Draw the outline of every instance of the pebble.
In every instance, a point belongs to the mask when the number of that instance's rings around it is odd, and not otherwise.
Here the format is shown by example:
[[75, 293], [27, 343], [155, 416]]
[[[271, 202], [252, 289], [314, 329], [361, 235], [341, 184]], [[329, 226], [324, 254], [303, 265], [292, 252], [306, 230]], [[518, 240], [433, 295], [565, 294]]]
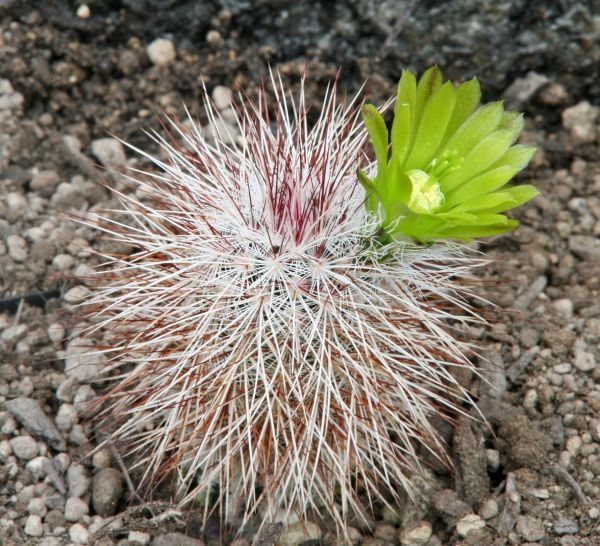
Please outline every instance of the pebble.
[[430, 523], [426, 521], [420, 521], [422, 522], [417, 522], [401, 531], [399, 536], [400, 544], [403, 546], [423, 546], [428, 542], [432, 535], [432, 527]]
[[91, 144], [91, 152], [100, 162], [105, 168], [116, 168], [124, 166], [126, 162], [126, 156], [122, 143], [114, 138], [107, 137], [93, 140]]
[[92, 457], [92, 464], [95, 469], [100, 469], [109, 468], [112, 462], [112, 454], [108, 448], [102, 448], [94, 453]]
[[7, 245], [8, 249], [9, 255], [14, 261], [19, 262], [25, 262], [28, 257], [28, 251], [27, 242], [22, 237], [13, 234], [8, 236], [6, 240]]
[[19, 459], [29, 461], [39, 455], [39, 447], [35, 439], [28, 435], [26, 436], [19, 436], [10, 440], [11, 446], [14, 453]]
[[84, 516], [89, 514], [89, 508], [88, 503], [84, 502], [81, 498], [75, 497], [71, 497], [67, 499], [65, 506], [64, 513], [65, 520], [71, 522], [79, 522]]
[[516, 526], [517, 530], [526, 541], [531, 542], [541, 541], [545, 535], [545, 531], [544, 526], [541, 520], [528, 516], [523, 516], [521, 515], [517, 517], [517, 522]]
[[65, 302], [71, 304], [78, 304], [86, 300], [90, 293], [89, 289], [82, 285], [78, 285], [73, 287], [66, 292], [63, 297]]
[[118, 470], [111, 468], [106, 468], [98, 471], [93, 477], [92, 490], [92, 505], [96, 513], [104, 517], [113, 515], [115, 513], [117, 504], [123, 492], [123, 476]]
[[81, 4], [78, 8], [76, 12], [77, 17], [81, 19], [88, 19], [91, 15], [91, 11], [88, 5], [86, 4]]
[[573, 139], [575, 144], [582, 144], [594, 142], [596, 136], [595, 123], [600, 113], [600, 108], [593, 106], [587, 101], [582, 101], [571, 107], [565, 109], [562, 113], [562, 121], [563, 127], [569, 131]]
[[172, 532], [157, 536], [152, 540], [151, 546], [204, 546], [204, 544], [201, 540], [189, 537], [181, 533]]
[[585, 260], [596, 261], [600, 261], [600, 238], [589, 235], [574, 235], [569, 238], [569, 249], [577, 256]]
[[296, 546], [308, 541], [319, 541], [321, 537], [321, 530], [319, 526], [312, 522], [302, 523], [298, 522], [290, 525], [285, 526], [278, 541], [278, 546]]
[[63, 432], [69, 432], [73, 426], [77, 423], [77, 412], [74, 406], [70, 404], [65, 403], [60, 406], [55, 420], [58, 429]]
[[15, 92], [10, 81], [5, 79], [0, 79], [0, 111], [5, 110], [19, 110], [22, 106], [24, 99], [23, 95], [19, 92]]
[[68, 209], [72, 208], [78, 210], [82, 209], [86, 203], [84, 195], [74, 186], [68, 182], [61, 182], [57, 187], [50, 200], [50, 204], [57, 209]]
[[6, 402], [6, 407], [10, 412], [31, 434], [44, 440], [52, 447], [59, 451], [64, 451], [66, 447], [64, 439], [56, 427], [44, 412], [36, 400], [29, 398], [17, 398]]
[[37, 515], [30, 515], [27, 519], [25, 525], [24, 531], [26, 535], [34, 537], [41, 537], [43, 534], [43, 526], [41, 517]]
[[52, 266], [59, 271], [63, 272], [68, 270], [72, 268], [75, 263], [75, 259], [69, 254], [57, 254], [52, 260]]
[[30, 500], [27, 505], [27, 511], [32, 515], [36, 515], [42, 518], [47, 514], [47, 509], [46, 502], [45, 498], [37, 497]]
[[475, 530], [484, 528], [486, 524], [484, 520], [479, 516], [475, 514], [468, 514], [457, 522], [456, 527], [457, 532], [461, 537], [466, 538], [469, 533]]
[[213, 89], [212, 94], [212, 98], [215, 105], [219, 110], [224, 110], [230, 106], [232, 101], [232, 93], [230, 89], [224, 86], [218, 85]]
[[128, 535], [128, 541], [138, 545], [144, 546], [148, 545], [150, 541], [150, 535], [147, 533], [139, 531], [131, 531]]
[[576, 534], [579, 530], [579, 525], [577, 521], [569, 518], [563, 517], [559, 517], [553, 524], [553, 528], [555, 533], [560, 535], [571, 534]]
[[90, 534], [86, 527], [78, 523], [76, 523], [70, 528], [69, 532], [69, 536], [70, 540], [76, 544], [82, 544], [84, 545], [89, 544]]
[[397, 534], [396, 528], [392, 525], [388, 523], [384, 522], [378, 522], [375, 527], [374, 536], [388, 542], [395, 542]]
[[83, 497], [89, 490], [91, 482], [87, 469], [82, 464], [71, 464], [67, 471], [67, 475], [68, 493], [69, 497]]
[[146, 50], [148, 57], [153, 64], [157, 66], [167, 66], [175, 60], [176, 54], [174, 45], [169, 39], [158, 38], [153, 41], [147, 46]]
[[62, 341], [65, 337], [65, 329], [63, 325], [57, 322], [55, 322], [48, 326], [47, 333], [50, 340], [55, 343]]
[[549, 82], [547, 76], [538, 73], [534, 71], [529, 71], [525, 77], [516, 79], [506, 90], [504, 93], [505, 98], [510, 107], [519, 109], [535, 95], [540, 88]]
[[580, 371], [585, 372], [589, 372], [593, 370], [596, 366], [596, 361], [595, 357], [593, 353], [589, 352], [581, 347], [576, 346], [574, 350], [574, 356], [573, 365]]
[[567, 439], [565, 446], [571, 457], [576, 457], [580, 453], [581, 449], [583, 443], [581, 438], [578, 436], [572, 436]]
[[569, 99], [569, 95], [567, 91], [564, 86], [556, 82], [552, 82], [539, 92], [539, 99], [542, 104], [550, 105], [555, 106], [566, 103]]
[[58, 173], [52, 170], [42, 170], [33, 174], [30, 184], [32, 190], [46, 197], [51, 197], [55, 188], [59, 183], [61, 179]]
[[72, 377], [82, 382], [90, 380], [97, 377], [101, 371], [106, 361], [105, 355], [93, 352], [94, 344], [92, 340], [86, 338], [78, 337], [67, 343], [65, 355], [65, 373], [68, 377]]
[[492, 498], [488, 498], [482, 505], [479, 512], [482, 517], [487, 520], [492, 518], [498, 515], [499, 511], [499, 507], [497, 501]]
[[27, 325], [23, 324], [17, 324], [5, 328], [0, 336], [0, 339], [9, 343], [14, 343], [23, 337], [27, 333], [28, 329]]
[[562, 298], [553, 302], [553, 306], [557, 313], [562, 316], [565, 320], [570, 321], [573, 317], [574, 307], [573, 303], [570, 299], [566, 298]]

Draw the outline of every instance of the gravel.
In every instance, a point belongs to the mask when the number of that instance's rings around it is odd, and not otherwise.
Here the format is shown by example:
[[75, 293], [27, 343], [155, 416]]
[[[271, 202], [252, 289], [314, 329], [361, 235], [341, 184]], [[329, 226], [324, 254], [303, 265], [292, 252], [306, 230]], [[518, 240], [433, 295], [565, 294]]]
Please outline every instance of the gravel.
[[[97, 440], [95, 422], [80, 415], [104, 384], [92, 381], [107, 359], [88, 350], [102, 345], [102, 335], [88, 335], [75, 307], [87, 294], [86, 276], [97, 263], [94, 251], [113, 247], [85, 226], [76, 226], [63, 214], [115, 207], [99, 179], [126, 193], [131, 189], [113, 170], [146, 165], [111, 135], [153, 152], [155, 145], [143, 131], [159, 128], [155, 110], [183, 118], [183, 103], [201, 120], [206, 136], [230, 128], [232, 102], [243, 87], [251, 96], [270, 65], [280, 69], [285, 83], [295, 89], [310, 59], [307, 95], [318, 105], [327, 82], [342, 68], [338, 85], [351, 96], [368, 76], [364, 93], [373, 102], [392, 95], [401, 68], [423, 69], [436, 61], [452, 78], [480, 77], [486, 100], [504, 98], [509, 106], [526, 111], [523, 141], [541, 148], [522, 179], [538, 185], [543, 195], [514, 215], [523, 225], [513, 234], [488, 240], [484, 247], [494, 261], [476, 274], [486, 282], [477, 288], [481, 296], [510, 311], [477, 334], [488, 364], [481, 363], [486, 383], [468, 378], [491, 424], [489, 429], [445, 428], [458, 471], [455, 475], [434, 462], [418, 506], [375, 507], [370, 528], [357, 524], [347, 531], [352, 545], [424, 544], [444, 546], [505, 543], [593, 544], [600, 514], [600, 387], [600, 197], [600, 52], [598, 12], [592, 4], [573, 1], [535, 4], [521, 0], [475, 7], [471, 0], [441, 3], [350, 0], [331, 3], [274, 2], [130, 0], [122, 2], [90, 2], [86, 9], [60, 0], [31, 9], [23, 2], [0, 2], [0, 184], [0, 239], [1, 303], [17, 297], [17, 305], [0, 303], [0, 544], [92, 544], [216, 545], [217, 519], [202, 531], [189, 513], [161, 525], [127, 511], [137, 505], [123, 493], [124, 475], [108, 447], [87, 456]], [[211, 127], [200, 108], [203, 82], [223, 119]], [[339, 545], [328, 521], [310, 523], [310, 540]], [[287, 523], [284, 540], [305, 540], [294, 521]], [[110, 524], [117, 530], [100, 539], [92, 535]], [[250, 528], [237, 546], [247, 546], [254, 538]], [[53, 294], [23, 300], [21, 295]], [[173, 499], [168, 489], [158, 499]]]

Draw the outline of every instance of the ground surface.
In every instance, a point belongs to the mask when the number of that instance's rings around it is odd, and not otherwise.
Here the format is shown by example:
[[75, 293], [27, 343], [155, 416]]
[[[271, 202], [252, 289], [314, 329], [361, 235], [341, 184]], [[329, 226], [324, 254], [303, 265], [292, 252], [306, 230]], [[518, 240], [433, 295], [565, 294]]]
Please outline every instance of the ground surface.
[[[439, 2], [334, 2], [242, 1], [184, 2], [152, 0], [90, 1], [90, 18], [70, 2], [0, 2], [0, 465], [0, 544], [187, 544], [214, 543], [217, 535], [213, 529], [199, 530], [191, 513], [176, 517], [163, 506], [144, 512], [127, 502], [120, 464], [106, 449], [91, 460], [82, 458], [96, 440], [91, 424], [79, 420], [77, 413], [99, 388], [73, 370], [65, 370], [65, 355], [75, 361], [87, 343], [62, 313], [81, 298], [82, 290], [72, 276], [84, 274], [92, 261], [86, 247], [99, 244], [92, 231], [75, 225], [60, 212], [107, 205], [108, 195], [97, 183], [96, 162], [119, 166], [133, 157], [105, 139], [107, 131], [152, 151], [153, 146], [141, 130], [156, 127], [155, 110], [181, 115], [183, 102], [199, 113], [202, 80], [211, 93], [217, 85], [252, 91], [270, 63], [279, 68], [290, 85], [296, 85], [307, 61], [311, 61], [309, 93], [317, 104], [323, 86], [342, 67], [340, 86], [351, 94], [369, 77], [365, 92], [374, 101], [390, 96], [401, 67], [421, 70], [435, 61], [455, 79], [478, 74], [488, 100], [501, 97], [528, 114], [524, 140], [541, 148], [523, 178], [538, 186], [543, 195], [515, 214], [523, 223], [516, 233], [487, 242], [484, 249], [497, 260], [480, 275], [492, 281], [480, 290], [491, 300], [511, 310], [496, 326], [475, 332], [492, 366], [484, 372], [495, 390], [467, 377], [493, 430], [461, 424], [451, 436], [458, 475], [431, 474], [435, 487], [420, 507], [399, 507], [400, 517], [384, 511], [376, 513], [374, 529], [352, 530], [356, 544], [371, 545], [600, 545], [600, 152], [600, 6], [598, 2], [507, 2], [484, 8], [474, 1]], [[334, 543], [326, 528], [311, 527], [302, 539], [292, 524], [283, 530], [283, 543]], [[171, 39], [177, 56], [158, 66], [146, 46], [159, 36]], [[103, 538], [93, 534], [110, 522], [115, 532]], [[12, 297], [34, 294], [21, 304]], [[185, 535], [165, 535], [168, 529]]]

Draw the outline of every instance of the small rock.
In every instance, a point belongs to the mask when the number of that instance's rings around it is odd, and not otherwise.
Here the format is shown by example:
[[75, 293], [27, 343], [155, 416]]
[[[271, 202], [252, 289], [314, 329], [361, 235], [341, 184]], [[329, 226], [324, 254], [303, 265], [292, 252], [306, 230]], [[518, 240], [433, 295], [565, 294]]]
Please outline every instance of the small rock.
[[86, 4], [81, 4], [78, 8], [76, 12], [77, 17], [81, 19], [88, 19], [91, 15], [91, 11], [88, 5]]
[[468, 514], [457, 522], [456, 527], [457, 532], [461, 537], [466, 538], [470, 532], [475, 530], [484, 528], [486, 524], [484, 520], [479, 516], [475, 514]]
[[157, 536], [152, 540], [151, 546], [204, 546], [204, 544], [201, 540], [189, 537], [181, 533], [168, 533], [166, 534]]
[[319, 526], [311, 522], [302, 523], [298, 522], [287, 526], [283, 530], [277, 542], [277, 546], [296, 546], [308, 541], [314, 540], [317, 541], [321, 539], [321, 530]]
[[212, 98], [215, 105], [219, 110], [224, 110], [230, 106], [232, 101], [232, 93], [230, 89], [224, 86], [218, 85], [213, 89], [212, 94]]
[[80, 303], [84, 301], [89, 295], [89, 289], [82, 285], [78, 285], [73, 287], [66, 292], [63, 297], [64, 301], [67, 303], [75, 305]]
[[482, 505], [479, 512], [482, 517], [487, 520], [492, 518], [498, 515], [499, 511], [499, 507], [497, 501], [492, 498], [488, 498]]
[[63, 272], [68, 270], [72, 268], [75, 263], [75, 259], [71, 255], [67, 254], [60, 254], [55, 256], [52, 260], [52, 266], [59, 271]]
[[600, 108], [593, 106], [587, 101], [582, 101], [577, 104], [562, 111], [562, 121], [563, 127], [569, 131], [576, 144], [582, 144], [594, 142], [596, 136], [595, 125], [596, 120], [600, 112]]
[[66, 447], [65, 442], [62, 436], [55, 426], [46, 415], [36, 400], [29, 398], [17, 398], [6, 403], [6, 407], [14, 416], [31, 434], [48, 442], [50, 446], [59, 451], [64, 451]]
[[20, 110], [24, 101], [24, 97], [21, 93], [15, 92], [9, 80], [4, 79], [0, 79], [0, 111], [5, 110]]
[[90, 380], [97, 377], [100, 373], [106, 361], [106, 356], [98, 352], [93, 352], [94, 344], [92, 340], [85, 338], [79, 337], [70, 341], [67, 346], [65, 356], [65, 374], [82, 382]]
[[546, 76], [530, 70], [525, 77], [517, 79], [505, 90], [504, 97], [511, 108], [520, 108], [532, 98], [541, 87], [548, 83], [548, 79]]
[[552, 82], [540, 91], [538, 96], [541, 103], [552, 106], [564, 104], [568, 101], [569, 95], [564, 86], [556, 82]]
[[517, 522], [516, 529], [526, 541], [531, 542], [541, 541], [545, 535], [545, 531], [544, 526], [541, 520], [528, 516], [520, 516], [517, 517]]
[[25, 534], [29, 536], [36, 537], [41, 537], [43, 534], [43, 526], [41, 517], [37, 515], [31, 515], [27, 518], [24, 530]]
[[432, 527], [430, 523], [425, 521], [417, 522], [406, 528], [401, 531], [399, 536], [401, 545], [404, 546], [423, 546], [428, 542], [432, 535]]
[[80, 544], [84, 545], [89, 544], [90, 534], [86, 527], [78, 523], [76, 523], [70, 528], [69, 532], [69, 536], [70, 540], [76, 544]]
[[392, 525], [388, 523], [382, 522], [378, 522], [375, 527], [374, 536], [383, 540], [387, 542], [395, 542], [397, 532], [396, 528]]
[[82, 464], [71, 464], [67, 471], [67, 480], [69, 497], [82, 497], [89, 491], [91, 480], [87, 470]]
[[27, 463], [26, 467], [32, 474], [38, 480], [45, 478], [63, 495], [66, 491], [66, 487], [62, 475], [48, 458], [43, 456], [39, 456], [31, 460]]
[[20, 436], [10, 440], [11, 447], [15, 455], [22, 460], [29, 461], [34, 458], [39, 454], [39, 447], [36, 441], [30, 436]]
[[151, 62], [157, 66], [166, 66], [175, 60], [176, 54], [174, 45], [170, 40], [159, 38], [150, 43], [147, 47], [146, 51]]
[[148, 533], [137, 531], [131, 531], [128, 535], [128, 541], [136, 544], [140, 544], [141, 546], [145, 546], [149, 544], [150, 540], [150, 536]]
[[434, 497], [433, 501], [435, 510], [439, 513], [442, 518], [448, 525], [452, 526], [464, 516], [470, 513], [471, 509], [467, 503], [459, 499], [455, 491], [449, 489], [445, 489], [438, 492]]
[[37, 497], [30, 500], [27, 506], [27, 511], [32, 515], [36, 515], [42, 518], [47, 514], [47, 508], [45, 499]]
[[108, 448], [102, 448], [94, 453], [92, 457], [92, 464], [94, 468], [98, 470], [110, 467], [112, 462], [112, 454]]
[[62, 404], [59, 408], [55, 421], [58, 429], [63, 432], [69, 432], [73, 426], [73, 425], [77, 423], [77, 413], [73, 405], [69, 404]]
[[581, 347], [576, 346], [574, 350], [574, 356], [573, 365], [580, 371], [585, 372], [589, 372], [593, 370], [596, 366], [596, 360], [594, 354], [588, 351]]
[[31, 189], [45, 197], [51, 197], [54, 191], [54, 188], [60, 183], [60, 176], [56, 171], [50, 170], [43, 170], [33, 174], [30, 184]]
[[16, 262], [25, 262], [28, 257], [28, 251], [27, 242], [21, 237], [17, 235], [9, 235], [6, 240], [7, 245], [10, 257]]
[[68, 209], [72, 208], [78, 210], [82, 209], [86, 203], [85, 197], [78, 189], [68, 182], [61, 182], [57, 187], [50, 200], [51, 205], [57, 209]]
[[574, 235], [569, 238], [569, 249], [577, 256], [585, 260], [596, 261], [600, 261], [600, 238], [588, 235]]
[[62, 341], [65, 337], [65, 329], [61, 323], [55, 322], [48, 326], [47, 333], [50, 340], [55, 343]]
[[64, 515], [66, 521], [73, 522], [79, 522], [84, 516], [89, 514], [89, 508], [88, 504], [81, 499], [77, 497], [71, 497], [66, 500]]
[[569, 322], [573, 317], [573, 313], [574, 309], [573, 303], [570, 299], [566, 298], [562, 298], [553, 302], [553, 306], [557, 313], [563, 318]]
[[579, 530], [579, 525], [577, 521], [569, 518], [563, 517], [559, 517], [553, 524], [553, 528], [555, 533], [560, 535], [571, 534], [576, 534]]
[[126, 162], [126, 156], [123, 146], [120, 141], [113, 138], [100, 138], [91, 142], [91, 152], [100, 162], [105, 168], [116, 168], [124, 166]]
[[115, 513], [117, 504], [123, 492], [123, 478], [121, 472], [112, 468], [105, 468], [97, 472], [93, 477], [92, 490], [92, 505], [96, 513], [104, 517], [113, 515]]

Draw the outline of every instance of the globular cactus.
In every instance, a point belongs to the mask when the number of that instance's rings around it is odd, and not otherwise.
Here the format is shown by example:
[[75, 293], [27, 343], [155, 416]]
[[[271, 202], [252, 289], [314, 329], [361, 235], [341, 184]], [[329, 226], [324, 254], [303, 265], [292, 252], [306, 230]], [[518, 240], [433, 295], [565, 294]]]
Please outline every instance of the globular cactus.
[[[304, 98], [290, 99], [275, 76], [273, 92], [236, 109], [241, 138], [238, 143], [222, 134], [209, 144], [197, 124], [170, 122], [168, 137], [152, 135], [162, 150], [160, 156], [139, 152], [156, 167], [127, 175], [139, 191], [119, 195], [122, 205], [118, 219], [109, 214], [95, 220], [96, 226], [112, 238], [134, 248], [132, 255], [111, 257], [99, 275], [96, 293], [86, 304], [97, 329], [104, 329], [113, 384], [102, 399], [109, 432], [149, 488], [169, 476], [177, 476], [177, 499], [184, 505], [215, 502], [223, 514], [239, 513], [244, 523], [255, 513], [268, 522], [279, 511], [296, 511], [302, 516], [329, 515], [342, 530], [350, 513], [363, 513], [359, 495], [389, 503], [409, 491], [427, 453], [447, 462], [445, 446], [431, 421], [438, 416], [449, 420], [470, 411], [471, 398], [455, 377], [456, 368], [474, 369], [468, 357], [472, 347], [457, 334], [461, 324], [480, 320], [470, 305], [472, 269], [481, 260], [466, 248], [451, 242], [423, 245], [417, 233], [382, 237], [382, 226], [388, 226], [368, 189], [376, 186], [361, 174], [367, 193], [357, 178], [357, 170], [374, 173], [365, 152], [368, 135], [360, 123], [361, 105], [340, 106], [332, 85], [315, 122], [309, 123]], [[387, 137], [377, 150], [379, 169], [389, 153]], [[209, 104], [207, 112], [210, 119], [220, 116]], [[497, 114], [500, 123], [514, 123]]]

